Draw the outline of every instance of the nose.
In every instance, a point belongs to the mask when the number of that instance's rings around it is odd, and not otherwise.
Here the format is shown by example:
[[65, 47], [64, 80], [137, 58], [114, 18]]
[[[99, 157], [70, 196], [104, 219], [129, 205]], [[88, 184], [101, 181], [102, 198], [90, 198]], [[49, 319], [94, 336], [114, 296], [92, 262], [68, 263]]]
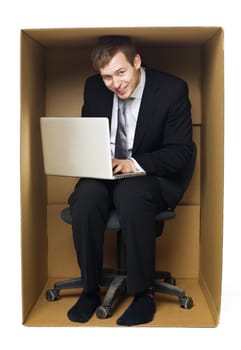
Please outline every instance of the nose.
[[115, 89], [119, 88], [121, 84], [121, 80], [120, 77], [113, 77], [112, 84]]

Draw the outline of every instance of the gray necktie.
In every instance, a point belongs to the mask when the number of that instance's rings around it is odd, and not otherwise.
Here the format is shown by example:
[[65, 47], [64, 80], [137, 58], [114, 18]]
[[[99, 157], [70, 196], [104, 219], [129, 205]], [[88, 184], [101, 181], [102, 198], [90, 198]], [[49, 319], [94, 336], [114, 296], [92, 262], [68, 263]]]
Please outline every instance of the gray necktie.
[[115, 147], [115, 158], [121, 159], [125, 159], [128, 158], [128, 145], [127, 140], [126, 119], [126, 102], [122, 100], [118, 100], [118, 120], [116, 136]]

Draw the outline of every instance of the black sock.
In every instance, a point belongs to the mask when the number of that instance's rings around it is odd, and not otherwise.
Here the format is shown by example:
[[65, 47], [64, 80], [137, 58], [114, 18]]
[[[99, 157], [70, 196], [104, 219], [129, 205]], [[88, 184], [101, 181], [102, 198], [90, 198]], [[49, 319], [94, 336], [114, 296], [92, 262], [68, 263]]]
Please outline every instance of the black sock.
[[95, 291], [87, 293], [83, 291], [75, 305], [68, 311], [67, 315], [70, 320], [74, 322], [87, 322], [91, 317], [95, 311], [97, 307], [101, 304], [100, 292], [99, 288], [95, 290]]
[[136, 295], [130, 306], [128, 308], [123, 314], [117, 321], [117, 324], [120, 325], [129, 326], [141, 324], [145, 323], [150, 322], [153, 318], [156, 308], [155, 309], [154, 291], [150, 289]]

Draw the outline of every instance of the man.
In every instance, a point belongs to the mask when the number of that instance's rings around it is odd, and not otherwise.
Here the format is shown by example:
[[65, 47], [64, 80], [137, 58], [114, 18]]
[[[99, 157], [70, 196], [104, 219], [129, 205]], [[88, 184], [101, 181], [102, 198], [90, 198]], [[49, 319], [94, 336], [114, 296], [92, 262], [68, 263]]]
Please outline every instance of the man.
[[[155, 315], [155, 301], [153, 288], [155, 265], [155, 214], [170, 207], [174, 208], [183, 195], [183, 187], [182, 172], [189, 163], [192, 153], [192, 133], [191, 106], [189, 101], [187, 84], [179, 78], [141, 66], [141, 57], [130, 39], [124, 36], [104, 36], [99, 39], [92, 52], [92, 64], [99, 74], [87, 79], [84, 91], [84, 104], [82, 110], [82, 117], [109, 117], [113, 173], [127, 173], [142, 169], [147, 175], [129, 178], [116, 181], [92, 179], [81, 179], [69, 199], [72, 216], [73, 239], [84, 284], [84, 289], [77, 302], [68, 312], [69, 319], [76, 322], [87, 322], [100, 304], [100, 289], [102, 273], [103, 247], [105, 225], [111, 208], [115, 207], [118, 213], [127, 251], [127, 292], [133, 296], [133, 301], [121, 317], [117, 320], [117, 324], [129, 326], [150, 322]], [[124, 128], [119, 120], [126, 118]], [[116, 155], [120, 150], [120, 143], [123, 154]]]

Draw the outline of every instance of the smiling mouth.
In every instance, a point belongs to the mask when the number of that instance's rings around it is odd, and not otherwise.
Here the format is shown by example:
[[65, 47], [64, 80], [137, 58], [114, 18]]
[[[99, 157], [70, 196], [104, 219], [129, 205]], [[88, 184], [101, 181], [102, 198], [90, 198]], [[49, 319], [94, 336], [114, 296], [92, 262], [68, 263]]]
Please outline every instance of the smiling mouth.
[[122, 88], [124, 89], [118, 89], [116, 90], [117, 94], [122, 95], [124, 95], [126, 92], [127, 88]]

